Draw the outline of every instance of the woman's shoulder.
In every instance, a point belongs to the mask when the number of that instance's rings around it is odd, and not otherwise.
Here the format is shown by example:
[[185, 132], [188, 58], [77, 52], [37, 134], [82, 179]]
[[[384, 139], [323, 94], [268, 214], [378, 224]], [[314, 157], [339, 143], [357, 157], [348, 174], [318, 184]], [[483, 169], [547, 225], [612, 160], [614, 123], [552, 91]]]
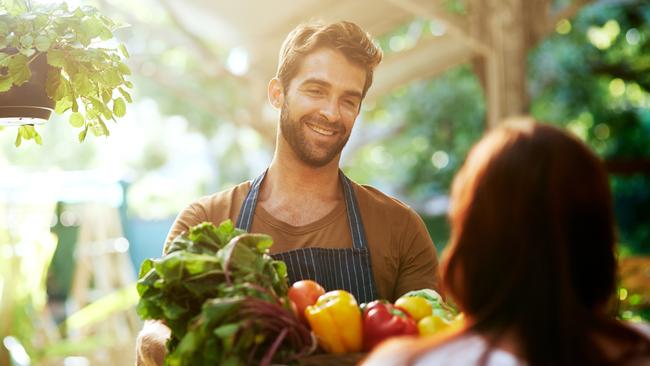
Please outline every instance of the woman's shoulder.
[[[409, 339], [405, 338], [389, 341], [383, 344], [364, 361], [363, 366], [413, 365], [418, 366], [434, 366], [438, 365], [451, 366], [469, 366], [478, 365], [479, 361], [486, 350], [487, 345], [483, 338], [473, 333], [457, 334], [443, 340], [423, 343], [423, 339]], [[486, 366], [522, 366], [527, 365], [510, 353], [499, 349], [494, 349], [489, 352]]]
[[418, 366], [431, 365], [447, 365], [451, 366], [458, 365], [478, 365], [481, 358], [488, 351], [485, 365], [490, 366], [522, 366], [527, 364], [506, 351], [496, 348], [488, 350], [486, 341], [479, 335], [469, 333], [443, 343], [418, 357], [414, 365]]

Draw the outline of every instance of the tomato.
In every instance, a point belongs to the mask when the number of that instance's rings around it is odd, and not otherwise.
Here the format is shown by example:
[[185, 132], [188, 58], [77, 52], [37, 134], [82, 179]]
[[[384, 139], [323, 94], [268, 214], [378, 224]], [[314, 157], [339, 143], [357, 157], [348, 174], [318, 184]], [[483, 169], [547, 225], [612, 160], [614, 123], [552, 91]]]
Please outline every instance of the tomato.
[[405, 310], [413, 317], [416, 322], [425, 317], [432, 314], [432, 307], [430, 303], [425, 299], [421, 297], [415, 296], [407, 296], [399, 298], [395, 303], [395, 306], [401, 308]]
[[324, 288], [316, 282], [311, 280], [302, 280], [294, 283], [288, 290], [288, 297], [296, 306], [299, 317], [302, 321], [306, 322], [305, 313], [306, 306], [314, 305], [319, 297], [325, 293]]

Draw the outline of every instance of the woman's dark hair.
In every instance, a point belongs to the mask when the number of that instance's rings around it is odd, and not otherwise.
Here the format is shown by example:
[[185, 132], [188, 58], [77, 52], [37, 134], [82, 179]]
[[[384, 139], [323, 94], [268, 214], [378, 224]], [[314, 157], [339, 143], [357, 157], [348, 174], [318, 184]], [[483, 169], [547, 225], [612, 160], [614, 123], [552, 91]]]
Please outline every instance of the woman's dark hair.
[[605, 364], [607, 359], [590, 335], [592, 331], [603, 332], [632, 342], [641, 340], [636, 333], [606, 318], [602, 309], [614, 293], [616, 272], [614, 219], [607, 175], [601, 160], [576, 138], [555, 127], [536, 123], [530, 119], [521, 118], [493, 130], [472, 149], [463, 167], [454, 180], [450, 213], [452, 233], [448, 249], [441, 264], [444, 289], [473, 321], [471, 329], [487, 336], [493, 345], [505, 331], [515, 331], [522, 354], [530, 365], [578, 365]]

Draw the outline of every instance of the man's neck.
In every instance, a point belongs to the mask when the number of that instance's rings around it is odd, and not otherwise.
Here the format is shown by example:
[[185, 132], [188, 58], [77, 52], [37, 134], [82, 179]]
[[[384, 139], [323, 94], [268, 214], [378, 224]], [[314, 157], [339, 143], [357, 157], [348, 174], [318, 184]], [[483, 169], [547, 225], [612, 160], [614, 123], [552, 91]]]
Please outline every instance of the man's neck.
[[274, 200], [293, 201], [315, 200], [322, 201], [336, 201], [342, 198], [339, 183], [339, 178], [338, 159], [334, 159], [330, 164], [322, 167], [311, 167], [302, 162], [293, 162], [274, 158], [269, 168], [260, 192], [260, 201]]
[[276, 153], [265, 178], [260, 188], [258, 203], [262, 207], [277, 219], [295, 226], [302, 226], [318, 220], [328, 214], [343, 199], [342, 188], [339, 183], [338, 157], [324, 167], [312, 167], [297, 159], [281, 158]]

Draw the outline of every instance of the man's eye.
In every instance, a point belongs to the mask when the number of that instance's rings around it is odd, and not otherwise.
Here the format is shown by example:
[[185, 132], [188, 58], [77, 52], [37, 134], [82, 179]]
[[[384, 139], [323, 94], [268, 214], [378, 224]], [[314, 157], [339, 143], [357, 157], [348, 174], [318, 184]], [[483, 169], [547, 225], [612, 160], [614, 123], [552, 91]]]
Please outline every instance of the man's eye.
[[345, 100], [344, 103], [350, 107], [355, 108], [356, 108], [356, 102], [352, 100]]
[[308, 93], [315, 95], [321, 95], [322, 93], [323, 92], [319, 89], [307, 89]]

